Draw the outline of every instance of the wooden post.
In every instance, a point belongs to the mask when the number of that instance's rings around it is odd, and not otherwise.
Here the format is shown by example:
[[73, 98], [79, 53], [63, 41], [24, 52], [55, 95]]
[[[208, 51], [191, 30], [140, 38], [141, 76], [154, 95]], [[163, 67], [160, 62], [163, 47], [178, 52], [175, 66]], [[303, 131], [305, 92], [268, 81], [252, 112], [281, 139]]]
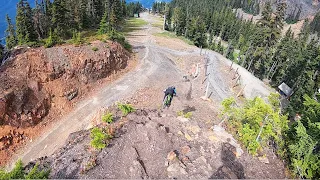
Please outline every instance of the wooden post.
[[227, 116], [217, 125], [220, 126], [221, 126], [222, 123], [228, 119], [228, 116]]
[[208, 81], [205, 94], [205, 98], [208, 98], [209, 84], [210, 84], [209, 79]]
[[256, 139], [256, 142], [258, 142], [258, 138], [259, 139], [262, 132], [263, 128], [265, 124], [265, 122], [267, 119], [269, 115], [267, 115], [264, 119], [263, 121], [263, 125], [261, 127], [258, 135]]
[[164, 15], [164, 22], [163, 29], [165, 32], [166, 20], [166, 15]]
[[240, 74], [236, 80], [236, 82], [240, 81], [241, 76]]
[[229, 72], [233, 69], [232, 68], [234, 62], [232, 60], [232, 64], [231, 64]]
[[239, 69], [238, 67], [233, 77], [234, 80], [236, 77], [236, 75], [240, 74], [238, 72], [238, 70]]
[[235, 82], [234, 86], [232, 87], [235, 87], [240, 84], [240, 79], [241, 75], [239, 75]]
[[237, 95], [237, 97], [241, 97], [240, 96], [243, 92], [246, 86], [246, 84], [239, 92]]

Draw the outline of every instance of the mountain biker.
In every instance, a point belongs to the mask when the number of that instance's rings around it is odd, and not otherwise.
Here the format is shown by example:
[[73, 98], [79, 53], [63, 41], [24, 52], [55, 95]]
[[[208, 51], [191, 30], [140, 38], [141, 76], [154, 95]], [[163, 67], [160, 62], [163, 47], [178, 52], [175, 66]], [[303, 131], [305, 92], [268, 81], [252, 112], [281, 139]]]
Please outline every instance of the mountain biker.
[[177, 95], [176, 90], [177, 89], [173, 86], [171, 87], [169, 87], [165, 90], [164, 91], [165, 94], [164, 99], [164, 101], [167, 95], [171, 95], [170, 102], [169, 100], [168, 106], [172, 105], [171, 104], [171, 102], [173, 98], [173, 96], [176, 96]]

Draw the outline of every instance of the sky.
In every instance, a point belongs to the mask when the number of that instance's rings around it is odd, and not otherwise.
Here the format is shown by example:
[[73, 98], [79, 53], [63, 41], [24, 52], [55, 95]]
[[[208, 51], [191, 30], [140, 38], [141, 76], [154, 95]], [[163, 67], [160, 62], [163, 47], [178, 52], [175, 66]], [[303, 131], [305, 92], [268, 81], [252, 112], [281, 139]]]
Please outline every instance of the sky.
[[[19, 0], [0, 0], [0, 38], [2, 39], [4, 37], [6, 28], [7, 28], [6, 20], [5, 17], [7, 13], [13, 21], [15, 19], [16, 9], [16, 4], [17, 4]], [[28, 0], [29, 3], [30, 1], [31, 6], [34, 6], [34, 0]]]

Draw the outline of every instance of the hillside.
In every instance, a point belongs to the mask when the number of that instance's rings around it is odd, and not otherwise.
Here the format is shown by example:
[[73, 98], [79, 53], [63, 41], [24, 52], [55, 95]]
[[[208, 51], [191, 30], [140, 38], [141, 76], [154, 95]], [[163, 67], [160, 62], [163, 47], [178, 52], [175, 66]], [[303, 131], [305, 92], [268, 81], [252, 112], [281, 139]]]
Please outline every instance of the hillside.
[[[63, 114], [68, 113], [76, 102], [80, 100], [101, 83], [107, 80], [106, 78], [118, 74], [128, 66], [130, 57], [128, 52], [122, 48], [119, 44], [110, 42], [106, 43], [96, 41], [89, 45], [77, 47], [70, 45], [56, 47], [44, 49], [43, 47], [34, 49], [22, 48], [14, 51], [12, 55], [0, 69], [0, 163], [2, 167], [6, 161], [14, 152], [17, 147], [38, 135], [43, 127], [47, 124]], [[94, 52], [93, 47], [99, 49]]]

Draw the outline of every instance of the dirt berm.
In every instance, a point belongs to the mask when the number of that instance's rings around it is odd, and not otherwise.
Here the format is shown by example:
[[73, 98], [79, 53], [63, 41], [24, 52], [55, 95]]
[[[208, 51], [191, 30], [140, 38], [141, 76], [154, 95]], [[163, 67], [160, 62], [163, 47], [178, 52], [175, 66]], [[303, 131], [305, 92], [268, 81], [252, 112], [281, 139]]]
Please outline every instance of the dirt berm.
[[[27, 127], [36, 125], [49, 111], [53, 103], [64, 103], [60, 101], [66, 101], [71, 100], [81, 93], [86, 84], [93, 82], [106, 77], [112, 73], [126, 67], [129, 56], [128, 52], [122, 48], [119, 44], [113, 43], [104, 43], [97, 41], [90, 45], [75, 47], [73, 45], [56, 47], [51, 48], [23, 49], [16, 50], [13, 54], [11, 59], [6, 62], [4, 66], [0, 67], [0, 125], [9, 125], [17, 127]], [[93, 47], [96, 47], [98, 50], [94, 52]], [[23, 53], [20, 51], [26, 51]]]

